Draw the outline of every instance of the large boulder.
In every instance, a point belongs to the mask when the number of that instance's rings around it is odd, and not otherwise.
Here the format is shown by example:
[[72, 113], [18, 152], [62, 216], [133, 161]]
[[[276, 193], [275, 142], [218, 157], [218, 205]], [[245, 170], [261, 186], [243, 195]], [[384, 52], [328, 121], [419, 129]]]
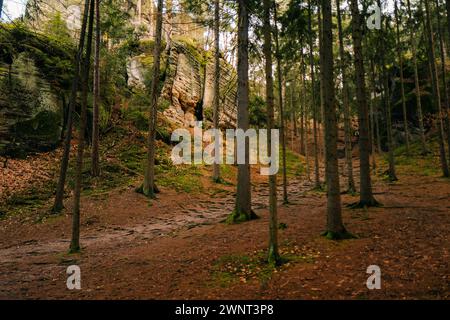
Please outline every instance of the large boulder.
[[14, 60], [11, 66], [2, 66], [8, 70], [8, 75], [0, 78], [0, 154], [9, 154], [15, 156], [19, 156], [24, 155], [29, 152], [40, 151], [45, 151], [55, 147], [58, 143], [61, 135], [61, 108], [56, 95], [47, 81], [43, 79], [33, 60], [25, 53], [21, 53]]

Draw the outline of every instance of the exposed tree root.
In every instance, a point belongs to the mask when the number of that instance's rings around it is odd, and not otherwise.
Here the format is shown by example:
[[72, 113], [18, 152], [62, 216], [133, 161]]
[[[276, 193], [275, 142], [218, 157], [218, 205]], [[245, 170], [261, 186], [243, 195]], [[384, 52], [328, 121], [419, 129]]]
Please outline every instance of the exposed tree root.
[[214, 183], [220, 184], [224, 184], [225, 182], [225, 180], [223, 178], [219, 177], [215, 178], [213, 177], [212, 179]]
[[357, 202], [347, 205], [348, 208], [355, 209], [360, 209], [372, 207], [382, 207], [383, 205], [375, 199], [373, 198], [369, 201], [361, 201]]
[[[148, 192], [144, 192], [143, 184], [142, 184], [134, 190], [137, 191], [135, 192], [145, 195], [146, 197], [153, 198], [157, 198], [153, 195], [152, 197]], [[156, 184], [153, 185], [153, 190], [154, 194], [156, 194], [160, 193], [160, 191]]]
[[341, 232], [325, 231], [320, 235], [322, 236], [329, 240], [338, 240], [353, 239], [357, 239], [358, 237], [352, 234], [346, 230], [344, 229], [345, 230]]
[[249, 214], [242, 212], [237, 212], [236, 210], [232, 210], [234, 211], [229, 215], [225, 221], [228, 224], [236, 224], [248, 221], [257, 219], [259, 218], [253, 210], [251, 210], [250, 214]]

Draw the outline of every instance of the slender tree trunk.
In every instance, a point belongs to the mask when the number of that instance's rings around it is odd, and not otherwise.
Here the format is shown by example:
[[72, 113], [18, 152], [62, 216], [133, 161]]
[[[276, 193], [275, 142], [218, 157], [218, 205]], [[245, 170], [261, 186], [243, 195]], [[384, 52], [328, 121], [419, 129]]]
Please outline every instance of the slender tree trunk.
[[[323, 147], [319, 147], [319, 153], [322, 157], [324, 162], [326, 157], [325, 138], [326, 139], [324, 131], [324, 89], [323, 84], [324, 80], [322, 78], [322, 73], [320, 73], [320, 93], [319, 91], [320, 97], [320, 117], [318, 134], [319, 136], [319, 140]], [[321, 53], [323, 40], [322, 39], [323, 35], [322, 28], [322, 19], [321, 8], [318, 4], [318, 11], [317, 15], [318, 19], [319, 46], [319, 68], [321, 68], [322, 64], [321, 60], [323, 55]], [[326, 175], [326, 169], [325, 172], [325, 181], [327, 180]]]
[[68, 113], [65, 138], [64, 143], [64, 149], [60, 167], [60, 171], [54, 203], [52, 210], [53, 213], [59, 213], [64, 207], [63, 203], [65, 182], [66, 178], [69, 161], [72, 136], [73, 116], [77, 99], [78, 87], [80, 77], [80, 73], [84, 48], [86, 30], [89, 12], [90, 0], [85, 0], [83, 20], [80, 35], [78, 49], [75, 61], [75, 73], [72, 81], [71, 94], [69, 102]]
[[148, 145], [147, 156], [147, 162], [145, 176], [144, 175], [143, 194], [150, 198], [155, 198], [155, 194], [158, 190], [155, 184], [155, 143], [156, 135], [157, 113], [159, 90], [160, 65], [162, 46], [162, 24], [163, 0], [158, 0], [157, 12], [156, 29], [154, 53], [154, 60], [152, 74], [152, 78], [150, 96], [151, 100], [149, 124], [149, 132], [147, 144]]
[[[387, 131], [388, 155], [388, 159], [389, 167], [388, 172], [389, 180], [394, 181], [398, 180], [396, 173], [395, 166], [394, 147], [392, 135], [391, 103], [391, 100], [389, 86], [389, 77], [387, 73], [384, 50], [385, 50], [383, 35], [383, 22], [379, 33], [380, 49], [381, 47], [379, 57], [380, 55], [382, 69], [384, 88], [384, 102], [385, 112]], [[388, 21], [385, 21], [385, 32], [388, 33]], [[378, 5], [381, 9], [381, 1], [377, 0]]]
[[92, 140], [91, 160], [92, 162], [91, 167], [91, 171], [92, 176], [96, 177], [100, 175], [99, 154], [99, 111], [100, 93], [99, 89], [100, 83], [100, 40], [101, 35], [100, 28], [100, 6], [99, 4], [100, 0], [91, 0], [95, 2], [95, 18], [96, 22], [95, 39], [95, 48], [94, 71], [94, 79], [93, 92], [94, 90], [93, 99], [93, 121]]
[[282, 173], [283, 177], [283, 203], [288, 204], [287, 182], [286, 161], [286, 136], [285, 132], [286, 124], [285, 126], [284, 104], [282, 92], [282, 82], [283, 84], [281, 65], [281, 59], [279, 47], [278, 31], [277, 18], [277, 5], [274, 0], [274, 20], [275, 24], [274, 28], [274, 32], [276, 48], [277, 71], [278, 85], [279, 102], [280, 112], [280, 129], [281, 133], [280, 135], [282, 147], [282, 165], [283, 169]]
[[[376, 162], [376, 157], [375, 152], [377, 143], [380, 144], [379, 140], [379, 136], [377, 134], [375, 117], [375, 105], [373, 100], [372, 102], [372, 93], [375, 97], [375, 77], [374, 64], [373, 59], [370, 59], [371, 73], [371, 79], [370, 83], [371, 91], [370, 89], [371, 94], [369, 96], [370, 101], [369, 108], [370, 123], [371, 133], [372, 158], [372, 167], [375, 173], [377, 167]], [[380, 152], [380, 149], [378, 149], [378, 152]]]
[[305, 155], [305, 128], [304, 124], [305, 114], [305, 107], [302, 100], [300, 107], [300, 153], [301, 155]]
[[350, 111], [347, 76], [345, 66], [345, 56], [343, 39], [342, 26], [340, 4], [340, 0], [336, 0], [337, 11], [338, 31], [339, 43], [340, 65], [340, 70], [342, 75], [343, 87], [343, 98], [344, 120], [345, 142], [345, 152], [348, 178], [347, 182], [348, 192], [352, 193], [356, 192], [355, 184], [353, 174], [352, 154], [351, 131], [350, 115]]
[[[372, 108], [374, 124], [374, 136], [376, 136], [376, 148], [378, 153], [382, 153], [381, 142], [380, 130], [379, 119], [379, 113], [381, 109], [380, 107], [382, 103], [382, 99], [380, 97], [380, 105], [379, 107], [375, 109], [374, 102]], [[371, 71], [372, 79], [371, 83], [372, 87], [372, 92], [376, 93], [376, 87], [375, 83], [376, 79], [375, 72], [375, 64], [373, 60], [373, 58], [371, 58]]]
[[365, 78], [364, 62], [362, 46], [361, 16], [358, 8], [358, 4], [357, 0], [351, 0], [352, 24], [352, 32], [354, 56], [356, 91], [356, 97], [358, 108], [359, 140], [360, 166], [360, 199], [359, 206], [375, 206], [377, 203], [373, 196], [370, 169], [370, 155], [368, 114]]
[[[213, 125], [215, 129], [219, 129], [219, 125], [220, 91], [220, 0], [215, 0], [215, 14], [214, 23], [215, 45], [215, 60], [214, 83], [214, 100], [213, 121]], [[217, 182], [221, 181], [220, 174], [220, 164], [215, 161], [213, 165], [213, 180]]]
[[414, 70], [414, 75], [416, 98], [417, 110], [419, 125], [420, 136], [421, 142], [422, 154], [427, 154], [428, 150], [425, 137], [425, 133], [423, 119], [423, 115], [421, 101], [421, 97], [419, 80], [417, 60], [417, 46], [415, 36], [414, 28], [412, 24], [413, 23], [412, 10], [411, 12], [410, 0], [407, 0], [407, 6], [409, 19], [410, 37], [410, 41], [412, 49], [413, 62]]
[[304, 135], [302, 145], [303, 150], [304, 148], [304, 153], [306, 160], [306, 172], [308, 181], [310, 181], [310, 168], [309, 163], [308, 140], [308, 122], [307, 103], [306, 96], [307, 92], [306, 83], [306, 64], [304, 61], [304, 54], [302, 50], [302, 57], [301, 61], [302, 71], [302, 88], [301, 92], [302, 98], [302, 125], [304, 128]]
[[382, 59], [382, 64], [384, 84], [384, 92], [385, 98], [384, 96], [385, 104], [384, 102], [385, 110], [386, 123], [387, 131], [388, 155], [388, 161], [389, 165], [388, 174], [390, 181], [398, 181], [396, 174], [393, 139], [392, 134], [392, 127], [391, 102], [389, 84], [389, 77], [387, 73], [385, 64], [384, 55]]
[[449, 99], [447, 83], [446, 68], [446, 50], [443, 38], [443, 32], [441, 21], [441, 16], [439, 12], [439, 4], [438, 0], [435, 0], [436, 6], [436, 12], [438, 27], [438, 32], [440, 53], [441, 63], [442, 83], [444, 95], [445, 108], [442, 110], [444, 114], [443, 115], [445, 121], [445, 125], [447, 136], [447, 142], [449, 153], [448, 164], [450, 164], [450, 128]]
[[[246, 0], [238, 0], [238, 57], [237, 70], [238, 76], [237, 99], [237, 128], [246, 131], [249, 127], [249, 114], [248, 110], [249, 100], [249, 90], [248, 71], [249, 67], [248, 54], [248, 47], [249, 41], [248, 37], [249, 21], [249, 15]], [[238, 164], [237, 190], [236, 195], [236, 204], [235, 209], [229, 218], [228, 222], [237, 222], [250, 220], [255, 216], [251, 209], [251, 193], [249, 155], [249, 144], [247, 140], [245, 143], [245, 151], [245, 164]]]
[[[270, 130], [275, 128], [274, 121], [274, 95], [273, 88], [272, 55], [271, 20], [270, 12], [272, 7], [272, 0], [263, 0], [264, 12], [264, 25], [263, 29], [264, 35], [264, 47], [263, 47], [265, 59], [266, 94], [267, 115], [268, 145], [268, 150], [271, 150], [271, 143], [272, 145]], [[269, 209], [270, 213], [269, 226], [269, 239], [268, 262], [276, 264], [279, 263], [280, 259], [278, 248], [278, 237], [277, 233], [278, 229], [277, 216], [277, 174], [269, 175]]]
[[313, 38], [312, 33], [312, 9], [311, 0], [308, 0], [308, 29], [309, 51], [310, 64], [311, 88], [311, 98], [313, 118], [313, 130], [314, 148], [313, 152], [314, 156], [315, 178], [315, 188], [319, 189], [321, 188], [319, 167], [318, 150], [317, 122], [318, 114], [316, 99], [315, 81], [314, 58]]
[[449, 170], [445, 153], [444, 138], [443, 111], [442, 113], [440, 90], [438, 75], [435, 56], [434, 45], [434, 41], [433, 32], [430, 19], [430, 8], [428, 0], [424, 0], [425, 4], [426, 22], [426, 26], [428, 37], [428, 50], [430, 59], [431, 67], [431, 71], [433, 86], [434, 100], [437, 105], [438, 109], [438, 133], [439, 139], [440, 155], [441, 167], [444, 177], [449, 177]]
[[83, 68], [82, 79], [82, 97], [80, 127], [78, 142], [77, 158], [75, 176], [74, 201], [72, 221], [72, 237], [70, 247], [70, 252], [80, 252], [80, 245], [79, 241], [80, 235], [80, 201], [82, 185], [82, 175], [85, 140], [85, 136], [84, 134], [86, 129], [87, 115], [87, 106], [88, 86], [92, 46], [93, 28], [95, 5], [94, 0], [90, 0], [88, 31], [86, 49], [86, 54]]
[[332, 27], [332, 23], [331, 0], [321, 0], [323, 19], [323, 25], [322, 30], [323, 34], [321, 56], [321, 70], [323, 85], [324, 125], [325, 123], [325, 160], [327, 188], [327, 216], [326, 237], [334, 239], [339, 239], [346, 238], [348, 235], [342, 222], [340, 189], [337, 154], [337, 122], [334, 86], [333, 68]]
[[404, 128], [406, 147], [406, 153], [409, 155], [410, 151], [409, 132], [407, 116], [406, 102], [405, 95], [404, 84], [403, 63], [403, 59], [401, 46], [400, 29], [400, 23], [401, 23], [398, 11], [397, 0], [394, 0], [394, 11], [396, 22], [396, 34], [397, 38], [396, 40], [398, 60], [399, 60], [400, 76], [400, 86], [401, 90], [402, 108], [403, 116]]
[[[449, 41], [448, 43], [450, 43], [450, 5], [450, 0], [445, 0], [446, 5], [447, 21], [447, 26], [448, 30], [447, 35], [449, 37], [448, 41]], [[409, 0], [407, 0], [408, 2], [409, 4]]]

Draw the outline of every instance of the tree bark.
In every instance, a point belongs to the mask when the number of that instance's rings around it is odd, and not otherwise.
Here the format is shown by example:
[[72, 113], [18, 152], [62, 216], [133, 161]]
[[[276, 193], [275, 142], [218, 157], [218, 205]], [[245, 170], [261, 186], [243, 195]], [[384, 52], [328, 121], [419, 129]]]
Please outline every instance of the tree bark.
[[[215, 0], [214, 4], [215, 8], [214, 13], [214, 19], [215, 49], [215, 53], [214, 60], [215, 58], [214, 81], [214, 98], [213, 105], [214, 103], [213, 116], [213, 125], [215, 129], [219, 129], [219, 119], [220, 97], [220, 4], [219, 0]], [[220, 164], [215, 161], [213, 165], [213, 180], [217, 182], [221, 181], [220, 174]]]
[[[248, 54], [248, 45], [249, 15], [246, 0], [238, 0], [238, 57], [237, 70], [238, 76], [237, 99], [237, 128], [246, 131], [249, 127], [249, 113], [248, 109], [249, 103], [249, 82], [248, 71], [249, 67]], [[237, 222], [251, 220], [254, 216], [251, 207], [251, 192], [249, 156], [249, 144], [246, 138], [245, 147], [245, 164], [238, 164], [237, 188], [235, 209], [227, 221], [231, 222]]]
[[87, 104], [88, 86], [92, 46], [92, 45], [95, 4], [94, 0], [91, 0], [89, 7], [89, 19], [87, 39], [85, 60], [84, 62], [82, 78], [82, 97], [80, 127], [78, 139], [78, 143], [77, 158], [75, 176], [74, 201], [72, 220], [72, 237], [70, 247], [70, 252], [72, 253], [80, 251], [80, 245], [79, 241], [80, 235], [80, 201], [82, 185], [82, 176], [85, 138], [84, 134], [86, 129], [87, 115]]
[[[389, 180], [394, 181], [399, 180], [397, 179], [395, 166], [394, 147], [392, 135], [391, 103], [391, 100], [389, 86], [389, 77], [387, 73], [384, 50], [385, 50], [383, 36], [383, 22], [381, 28], [379, 32], [380, 50], [380, 57], [383, 77], [384, 91], [384, 104], [386, 121], [387, 133], [388, 155], [388, 159], [389, 167], [388, 172]], [[387, 20], [384, 26], [386, 34], [388, 31], [388, 23]], [[377, 0], [378, 5], [381, 9], [381, 1]]]
[[[272, 144], [270, 131], [275, 128], [274, 121], [274, 100], [272, 68], [272, 48], [271, 25], [270, 21], [271, 17], [272, 0], [263, 0], [264, 14], [264, 24], [263, 28], [264, 36], [264, 48], [263, 46], [265, 61], [266, 95], [267, 115], [267, 127], [268, 133], [267, 137], [268, 141], [268, 150], [271, 150], [271, 144]], [[280, 256], [278, 250], [278, 242], [277, 203], [277, 174], [269, 175], [269, 211], [270, 215], [269, 222], [269, 240], [268, 261], [269, 263], [278, 264], [280, 261]]]
[[349, 97], [347, 77], [345, 65], [345, 56], [343, 38], [342, 25], [340, 5], [340, 0], [336, 0], [337, 11], [338, 31], [339, 44], [340, 66], [340, 70], [342, 75], [343, 89], [343, 101], [345, 141], [345, 151], [347, 170], [347, 182], [348, 192], [352, 193], [356, 192], [355, 184], [353, 175], [352, 152], [351, 133], [350, 112]]
[[304, 147], [304, 152], [306, 160], [306, 172], [308, 181], [310, 181], [311, 180], [310, 173], [309, 158], [308, 145], [308, 134], [309, 130], [308, 123], [309, 123], [308, 116], [306, 98], [306, 94], [307, 90], [306, 85], [306, 62], [304, 65], [303, 60], [303, 51], [302, 53], [302, 102], [303, 108], [302, 106], [303, 117], [302, 121], [304, 121], [304, 138], [303, 143]]
[[286, 157], [286, 136], [285, 132], [286, 124], [285, 126], [284, 103], [282, 91], [282, 84], [283, 82], [281, 66], [281, 58], [279, 46], [278, 28], [277, 21], [277, 6], [276, 1], [273, 2], [274, 8], [274, 34], [275, 38], [277, 67], [278, 91], [279, 98], [280, 118], [280, 134], [282, 149], [282, 164], [283, 186], [283, 203], [285, 204], [289, 203], [288, 199], [287, 186]]
[[394, 0], [394, 11], [396, 22], [396, 33], [397, 39], [396, 37], [397, 53], [399, 62], [400, 74], [400, 85], [401, 91], [402, 107], [404, 127], [406, 147], [406, 153], [409, 154], [410, 152], [409, 131], [407, 117], [406, 101], [405, 96], [404, 84], [403, 63], [403, 59], [401, 46], [400, 29], [400, 23], [401, 23], [398, 11], [397, 0]]
[[338, 239], [345, 238], [347, 234], [342, 221], [340, 188], [338, 167], [337, 150], [337, 121], [335, 99], [333, 69], [332, 15], [331, 8], [331, 0], [321, 0], [323, 19], [322, 33], [321, 70], [323, 85], [324, 125], [325, 123], [325, 160], [327, 188], [327, 224], [326, 228], [328, 238]]
[[358, 109], [359, 141], [360, 163], [360, 201], [358, 206], [372, 206], [377, 205], [377, 201], [373, 197], [370, 169], [370, 155], [368, 114], [367, 101], [365, 78], [364, 61], [362, 47], [361, 15], [358, 8], [358, 4], [357, 0], [351, 0], [352, 24], [352, 32], [354, 55], [356, 90], [356, 97]]
[[430, 8], [428, 0], [424, 0], [425, 4], [426, 22], [426, 26], [428, 38], [428, 50], [429, 58], [431, 65], [431, 70], [434, 100], [438, 108], [438, 131], [440, 154], [441, 168], [444, 177], [449, 177], [449, 170], [446, 157], [446, 153], [444, 143], [444, 135], [443, 114], [441, 104], [441, 97], [440, 92], [438, 75], [435, 56], [434, 45], [434, 40], [430, 17]]
[[417, 110], [418, 118], [421, 143], [422, 154], [427, 154], [428, 152], [425, 136], [422, 107], [421, 102], [421, 97], [419, 80], [417, 60], [417, 46], [414, 32], [414, 28], [412, 24], [413, 20], [411, 8], [410, 4], [410, 0], [407, 0], [407, 7], [409, 19], [410, 39], [412, 50], [412, 54], [414, 70], [414, 75], [415, 87]]
[[93, 104], [93, 123], [92, 136], [91, 165], [91, 173], [94, 178], [100, 175], [99, 154], [99, 113], [100, 93], [99, 89], [100, 83], [100, 39], [101, 35], [100, 28], [100, 6], [99, 4], [100, 0], [92, 0], [95, 1], [95, 18], [96, 22], [95, 39], [95, 54], [94, 65]]
[[147, 163], [143, 186], [143, 194], [150, 198], [155, 198], [155, 195], [158, 191], [155, 184], [155, 146], [156, 132], [159, 89], [160, 67], [162, 38], [163, 0], [158, 0], [155, 41], [154, 54], [154, 61], [152, 73], [151, 89], [150, 94], [151, 100], [149, 124], [149, 132], [147, 144]]
[[65, 138], [64, 143], [64, 149], [60, 167], [60, 171], [55, 198], [52, 210], [53, 213], [59, 213], [64, 207], [63, 203], [65, 183], [69, 161], [72, 137], [73, 117], [77, 100], [78, 88], [80, 77], [81, 66], [84, 49], [86, 32], [89, 12], [90, 0], [85, 0], [84, 12], [77, 54], [75, 61], [75, 73], [72, 81], [71, 94], [69, 102], [68, 113]]
[[313, 128], [314, 150], [313, 149], [315, 173], [314, 171], [315, 188], [320, 190], [321, 186], [319, 168], [318, 149], [317, 124], [317, 120], [318, 114], [317, 109], [315, 83], [314, 56], [313, 40], [312, 31], [312, 9], [311, 0], [308, 0], [308, 30], [309, 52], [310, 67], [311, 87], [311, 97], [313, 120]]
[[[376, 144], [380, 145], [379, 137], [377, 132], [375, 116], [375, 106], [372, 100], [372, 93], [375, 97], [375, 77], [374, 64], [373, 59], [370, 59], [371, 75], [370, 87], [369, 102], [370, 100], [369, 107], [370, 126], [371, 142], [372, 164], [373, 171], [375, 172], [377, 167], [376, 163], [376, 159], [375, 150], [377, 150]], [[378, 148], [378, 152], [380, 152], [380, 148]]]
[[439, 45], [441, 62], [442, 84], [443, 87], [445, 107], [443, 111], [443, 116], [445, 121], [445, 125], [447, 136], [447, 144], [449, 152], [448, 157], [448, 166], [450, 163], [450, 122], [449, 115], [450, 117], [449, 110], [449, 99], [447, 82], [446, 69], [446, 50], [443, 38], [443, 32], [441, 21], [441, 16], [439, 10], [439, 4], [438, 0], [435, 0], [436, 6], [436, 12], [438, 28]]

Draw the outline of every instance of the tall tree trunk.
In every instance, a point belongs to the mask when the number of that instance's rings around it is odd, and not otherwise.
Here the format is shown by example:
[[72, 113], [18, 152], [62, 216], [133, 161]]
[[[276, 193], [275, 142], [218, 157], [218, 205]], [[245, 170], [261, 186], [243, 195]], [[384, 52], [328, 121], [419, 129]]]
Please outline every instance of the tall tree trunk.
[[368, 114], [367, 101], [364, 64], [362, 44], [361, 16], [358, 8], [358, 4], [357, 0], [351, 0], [352, 24], [352, 32], [354, 56], [356, 91], [356, 97], [358, 108], [359, 140], [360, 166], [360, 201], [358, 206], [372, 206], [377, 205], [377, 201], [373, 197], [370, 169], [370, 155]]
[[339, 239], [346, 238], [348, 235], [342, 222], [340, 189], [337, 152], [337, 122], [334, 87], [333, 66], [333, 53], [331, 0], [321, 0], [323, 19], [323, 25], [322, 30], [323, 34], [321, 56], [321, 70], [323, 85], [324, 125], [325, 123], [325, 161], [327, 188], [327, 216], [326, 237], [334, 239]]
[[[320, 123], [318, 132], [319, 140], [323, 147], [319, 147], [319, 153], [322, 157], [323, 161], [325, 161], [326, 155], [325, 140], [326, 138], [324, 132], [324, 89], [323, 84], [322, 73], [320, 73], [320, 85], [319, 89], [320, 101], [320, 119], [319, 123]], [[322, 26], [322, 17], [321, 8], [318, 4], [318, 11], [317, 15], [318, 19], [319, 46], [319, 68], [321, 68], [322, 64], [321, 60], [323, 55], [321, 53], [323, 40], [322, 39], [323, 35]], [[326, 180], [326, 169], [325, 171], [325, 182]]]
[[162, 46], [162, 28], [163, 0], [158, 0], [157, 10], [156, 31], [155, 37], [154, 58], [150, 96], [151, 100], [149, 124], [149, 132], [147, 144], [147, 160], [145, 176], [144, 175], [143, 194], [150, 198], [155, 198], [155, 194], [158, 190], [155, 184], [155, 142], [156, 136], [157, 114], [159, 91], [160, 65]]
[[[215, 129], [219, 129], [219, 125], [220, 91], [220, 0], [215, 0], [214, 5], [215, 5], [214, 16], [215, 51], [215, 58], [214, 81], [214, 98], [213, 121], [213, 125]], [[220, 174], [220, 164], [215, 161], [213, 165], [213, 180], [217, 182], [221, 181]]]
[[442, 113], [440, 90], [439, 83], [434, 47], [434, 41], [433, 32], [430, 19], [430, 11], [429, 0], [424, 0], [425, 4], [426, 22], [426, 26], [428, 38], [428, 48], [429, 58], [431, 65], [431, 71], [433, 86], [433, 90], [434, 100], [437, 105], [438, 109], [438, 134], [439, 140], [440, 154], [441, 168], [444, 176], [449, 178], [449, 170], [445, 153], [444, 138], [443, 111]]
[[384, 57], [384, 54], [382, 54], [382, 70], [384, 86], [384, 102], [386, 122], [387, 133], [388, 155], [388, 161], [389, 165], [388, 174], [390, 181], [397, 181], [398, 179], [396, 175], [395, 161], [394, 152], [394, 146], [392, 134], [392, 129], [391, 100], [391, 96], [389, 84], [389, 77], [387, 73]]
[[[272, 144], [270, 131], [275, 128], [274, 121], [274, 96], [273, 87], [272, 64], [272, 48], [271, 25], [270, 21], [271, 17], [272, 0], [264, 0], [263, 4], [264, 10], [264, 24], [263, 28], [264, 36], [264, 47], [263, 47], [265, 59], [266, 96], [267, 114], [267, 127], [268, 133], [267, 137], [268, 141], [268, 150], [272, 150], [270, 145]], [[278, 250], [278, 237], [277, 232], [278, 228], [277, 217], [277, 176], [275, 174], [269, 176], [269, 209], [270, 213], [269, 226], [269, 239], [268, 262], [276, 264], [280, 262], [280, 256]]]
[[[375, 117], [375, 104], [372, 100], [372, 94], [374, 97], [376, 92], [375, 87], [375, 77], [374, 64], [373, 59], [370, 59], [371, 75], [369, 101], [370, 99], [369, 107], [369, 111], [371, 135], [372, 167], [375, 173], [376, 169], [376, 158], [375, 151], [377, 147], [377, 142], [380, 146], [379, 137], [377, 134], [376, 124]], [[380, 152], [380, 149], [377, 150]]]
[[284, 104], [282, 90], [282, 82], [283, 84], [281, 65], [281, 57], [279, 47], [278, 31], [277, 18], [277, 5], [275, 0], [274, 3], [274, 21], [275, 25], [274, 28], [274, 32], [276, 48], [277, 71], [278, 87], [279, 102], [280, 114], [280, 129], [281, 133], [280, 135], [282, 147], [282, 159], [283, 191], [283, 203], [288, 204], [287, 182], [286, 161], [286, 136], [285, 132], [286, 124], [285, 126]]
[[[248, 71], [249, 67], [248, 54], [248, 47], [249, 41], [248, 37], [249, 23], [249, 15], [246, 0], [238, 0], [238, 57], [237, 70], [238, 76], [237, 99], [237, 128], [246, 131], [249, 127], [249, 113], [248, 109], [249, 103], [249, 90]], [[251, 209], [251, 193], [249, 155], [249, 144], [246, 140], [244, 149], [245, 155], [245, 164], [238, 164], [237, 190], [236, 195], [236, 203], [235, 210], [228, 219], [229, 222], [247, 221], [253, 218], [254, 214]]]
[[[449, 42], [447, 43], [450, 43], [450, 0], [445, 0], [446, 5], [447, 21], [447, 26], [448, 30], [447, 34], [449, 38], [448, 40]], [[407, 0], [408, 2], [409, 4], [409, 0]]]
[[444, 114], [443, 116], [445, 120], [445, 124], [447, 136], [447, 143], [449, 152], [448, 165], [450, 164], [450, 128], [449, 99], [447, 82], [446, 69], [446, 50], [443, 38], [443, 34], [444, 32], [442, 28], [441, 20], [441, 16], [439, 10], [439, 4], [438, 0], [435, 0], [436, 6], [436, 12], [438, 27], [438, 32], [440, 53], [441, 63], [442, 83], [444, 95], [445, 108], [442, 110]]
[[[304, 124], [305, 114], [305, 106], [303, 103], [303, 101], [301, 101], [300, 108], [300, 153], [301, 155], [305, 155], [305, 128]], [[303, 94], [301, 90], [301, 98]]]
[[311, 98], [313, 118], [313, 130], [314, 148], [313, 152], [314, 156], [315, 178], [315, 188], [319, 189], [321, 188], [319, 167], [318, 150], [317, 122], [318, 114], [316, 99], [315, 81], [314, 58], [313, 38], [312, 31], [312, 9], [311, 0], [308, 0], [308, 30], [309, 52], [310, 67], [311, 87]]
[[410, 37], [410, 41], [412, 49], [414, 72], [415, 89], [416, 97], [417, 110], [419, 125], [421, 144], [422, 154], [427, 154], [428, 150], [425, 137], [425, 133], [423, 119], [423, 115], [421, 101], [421, 97], [419, 80], [417, 58], [417, 46], [415, 36], [414, 28], [412, 24], [413, 23], [412, 10], [411, 12], [410, 0], [407, 0], [407, 6], [409, 19]]
[[[379, 120], [379, 113], [381, 109], [379, 106], [376, 110], [375, 106], [372, 107], [374, 122], [374, 136], [376, 136], [376, 144], [377, 152], [380, 153], [382, 152], [381, 143], [380, 129]], [[372, 88], [372, 92], [376, 93], [376, 87], [375, 83], [376, 81], [375, 64], [373, 58], [371, 58], [371, 72], [372, 82], [371, 80]], [[380, 97], [380, 107], [382, 102]]]
[[89, 18], [86, 49], [86, 53], [83, 67], [82, 80], [82, 97], [80, 127], [78, 139], [78, 143], [77, 158], [75, 176], [74, 201], [72, 220], [72, 237], [70, 247], [70, 252], [80, 252], [80, 245], [79, 241], [80, 235], [80, 201], [82, 185], [82, 175], [85, 140], [85, 136], [84, 134], [86, 129], [87, 115], [88, 84], [90, 68], [92, 45], [95, 4], [94, 0], [91, 0], [89, 6]]
[[95, 39], [95, 51], [94, 68], [93, 103], [93, 120], [92, 139], [91, 162], [92, 160], [91, 168], [91, 172], [92, 176], [96, 177], [100, 175], [99, 154], [99, 111], [100, 93], [99, 89], [100, 83], [100, 39], [101, 35], [100, 28], [100, 6], [99, 4], [100, 0], [92, 0], [95, 1], [95, 18], [96, 22]]
[[[389, 165], [388, 174], [390, 181], [394, 181], [398, 180], [396, 173], [395, 166], [394, 147], [392, 135], [392, 129], [391, 106], [391, 98], [389, 86], [389, 78], [386, 67], [385, 57], [384, 50], [386, 49], [384, 45], [383, 32], [383, 22], [381, 28], [379, 32], [380, 50], [379, 54], [381, 62], [383, 78], [384, 88], [384, 102], [386, 122], [387, 132], [388, 156], [388, 161]], [[385, 23], [385, 31], [387, 34], [389, 25], [387, 20]], [[377, 0], [378, 5], [381, 9], [381, 1]]]
[[72, 136], [73, 116], [77, 99], [78, 89], [82, 60], [84, 49], [87, 24], [89, 12], [90, 0], [85, 0], [84, 12], [77, 54], [75, 61], [75, 73], [72, 81], [71, 94], [69, 102], [66, 130], [64, 145], [64, 149], [60, 167], [60, 171], [55, 198], [52, 210], [53, 213], [59, 213], [64, 207], [63, 203], [65, 183], [69, 161]]
[[340, 66], [340, 70], [342, 75], [343, 89], [343, 98], [344, 120], [345, 142], [345, 152], [348, 178], [347, 182], [348, 192], [351, 193], [357, 192], [356, 191], [353, 174], [352, 154], [351, 131], [350, 114], [349, 95], [347, 77], [345, 65], [345, 56], [343, 38], [342, 25], [340, 5], [340, 0], [336, 0], [337, 12], [338, 30], [339, 44]]
[[401, 23], [398, 11], [397, 0], [394, 0], [394, 11], [396, 22], [396, 34], [397, 38], [396, 40], [398, 60], [399, 60], [400, 76], [400, 86], [401, 90], [402, 108], [403, 116], [404, 128], [406, 147], [406, 153], [409, 154], [410, 150], [409, 133], [406, 104], [404, 85], [403, 63], [403, 59], [401, 46], [400, 29], [400, 23]]
[[306, 172], [308, 181], [310, 181], [310, 168], [309, 163], [308, 140], [308, 122], [307, 101], [306, 97], [307, 93], [306, 82], [306, 64], [304, 61], [304, 54], [302, 50], [302, 57], [301, 61], [302, 71], [302, 88], [301, 92], [302, 98], [302, 125], [304, 128], [304, 135], [302, 145], [303, 150], [304, 148], [304, 153], [306, 160]]

